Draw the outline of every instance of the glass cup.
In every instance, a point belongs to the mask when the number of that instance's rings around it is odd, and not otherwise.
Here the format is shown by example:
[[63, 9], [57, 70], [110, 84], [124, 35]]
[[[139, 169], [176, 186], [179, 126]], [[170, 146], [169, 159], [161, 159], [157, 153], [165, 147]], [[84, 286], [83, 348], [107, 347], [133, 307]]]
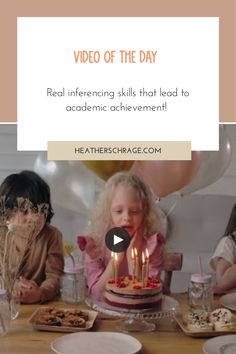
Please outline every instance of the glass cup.
[[212, 280], [212, 276], [209, 274], [193, 274], [192, 273], [188, 291], [189, 306], [191, 310], [204, 310], [208, 312], [212, 311], [213, 297]]
[[83, 266], [79, 265], [76, 265], [72, 267], [65, 267], [64, 272], [64, 274], [61, 280], [61, 294], [63, 301], [73, 304], [77, 304], [81, 303], [84, 299], [85, 289], [85, 285], [84, 270]]
[[15, 320], [19, 316], [20, 310], [20, 301], [19, 301], [12, 296], [10, 303], [10, 314], [11, 320]]
[[9, 303], [6, 290], [0, 288], [0, 335], [4, 335], [6, 332], [7, 334], [10, 318]]

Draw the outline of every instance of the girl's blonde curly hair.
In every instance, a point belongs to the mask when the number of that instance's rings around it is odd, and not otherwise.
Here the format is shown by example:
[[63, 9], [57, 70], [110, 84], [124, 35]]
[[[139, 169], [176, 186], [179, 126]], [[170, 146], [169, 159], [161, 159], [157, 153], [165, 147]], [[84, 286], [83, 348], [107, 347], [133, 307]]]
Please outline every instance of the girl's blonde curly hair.
[[105, 187], [102, 191], [99, 196], [91, 218], [91, 222], [89, 227], [88, 234], [95, 239], [96, 242], [101, 245], [104, 244], [106, 232], [111, 228], [112, 223], [110, 209], [112, 199], [115, 188], [119, 185], [123, 185], [125, 186], [134, 188], [138, 193], [142, 203], [144, 214], [144, 237], [146, 238], [150, 236], [155, 233], [162, 232], [163, 230], [163, 225], [161, 216], [159, 211], [155, 203], [155, 199], [153, 194], [150, 190], [149, 187], [144, 184], [140, 178], [133, 174], [129, 172], [119, 172], [110, 177], [106, 183]]

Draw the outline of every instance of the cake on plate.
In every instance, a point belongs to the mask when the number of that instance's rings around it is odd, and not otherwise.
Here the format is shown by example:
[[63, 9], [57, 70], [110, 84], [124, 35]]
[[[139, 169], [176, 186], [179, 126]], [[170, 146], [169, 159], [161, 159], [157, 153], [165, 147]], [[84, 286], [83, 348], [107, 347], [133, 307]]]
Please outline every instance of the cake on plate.
[[153, 308], [160, 309], [162, 301], [162, 283], [155, 279], [149, 278], [145, 285], [139, 281], [133, 281], [132, 277], [126, 276], [128, 277], [120, 277], [116, 282], [112, 279], [108, 280], [106, 284], [105, 289], [104, 297], [106, 302], [112, 306], [121, 308], [126, 309], [149, 309]]

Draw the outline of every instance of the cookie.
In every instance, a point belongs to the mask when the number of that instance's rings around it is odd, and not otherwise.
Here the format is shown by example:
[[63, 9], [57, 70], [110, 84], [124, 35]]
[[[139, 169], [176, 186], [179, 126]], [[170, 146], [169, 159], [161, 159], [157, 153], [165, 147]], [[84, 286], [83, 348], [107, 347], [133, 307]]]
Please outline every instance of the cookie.
[[86, 323], [85, 319], [82, 318], [77, 316], [69, 315], [71, 316], [67, 316], [61, 321], [61, 325], [67, 327], [73, 327], [84, 328], [86, 327]]
[[188, 322], [197, 321], [206, 321], [208, 318], [208, 313], [206, 311], [202, 310], [197, 310], [195, 311], [190, 311], [186, 313], [183, 317], [183, 321], [186, 325]]
[[48, 315], [46, 314], [44, 315], [40, 315], [35, 318], [35, 323], [41, 325], [57, 326], [61, 326], [61, 319], [58, 317], [52, 315]]
[[65, 313], [64, 309], [58, 308], [53, 308], [50, 313], [52, 315], [60, 318], [64, 318], [65, 317]]
[[232, 331], [236, 330], [236, 326], [235, 323], [234, 323], [230, 321], [220, 322], [221, 321], [217, 321], [214, 323], [214, 327], [215, 331]]
[[230, 310], [225, 308], [219, 308], [217, 309], [216, 309], [209, 314], [209, 318], [212, 323], [219, 322], [230, 322], [232, 317], [232, 314]]
[[208, 332], [213, 330], [213, 324], [209, 322], [205, 321], [201, 320], [203, 321], [196, 321], [188, 322], [187, 325], [188, 330], [194, 332]]
[[73, 310], [66, 310], [65, 313], [66, 318], [68, 316], [76, 316], [82, 318], [86, 321], [88, 321], [89, 317], [89, 316], [88, 312], [76, 309], [71, 309]]

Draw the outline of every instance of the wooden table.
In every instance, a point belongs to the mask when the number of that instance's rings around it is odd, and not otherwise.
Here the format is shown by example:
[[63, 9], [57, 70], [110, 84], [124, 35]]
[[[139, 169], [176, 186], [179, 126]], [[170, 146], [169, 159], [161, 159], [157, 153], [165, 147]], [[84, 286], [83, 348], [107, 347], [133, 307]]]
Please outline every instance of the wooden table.
[[[37, 309], [39, 305], [22, 305], [18, 319], [12, 321], [9, 332], [4, 336], [0, 337], [0, 353], [5, 354], [24, 354], [33, 353], [46, 354], [53, 353], [50, 347], [50, 343], [57, 338], [65, 334], [63, 333], [47, 332], [39, 331], [35, 331], [28, 322], [30, 315]], [[144, 354], [185, 354], [197, 354], [202, 353], [202, 346], [206, 339], [207, 338], [194, 338], [186, 336], [174, 321], [170, 319], [164, 319], [156, 321], [157, 327], [156, 331], [149, 333], [129, 333], [141, 342], [143, 347], [141, 353]], [[92, 331], [116, 331], [115, 326], [117, 319], [99, 313]], [[182, 311], [186, 311], [187, 307], [187, 294], [177, 294], [172, 296], [178, 300]], [[59, 300], [50, 303], [50, 306], [67, 307], [69, 306]], [[218, 300], [215, 298], [215, 306], [219, 306]], [[84, 304], [83, 308], [87, 308]]]

